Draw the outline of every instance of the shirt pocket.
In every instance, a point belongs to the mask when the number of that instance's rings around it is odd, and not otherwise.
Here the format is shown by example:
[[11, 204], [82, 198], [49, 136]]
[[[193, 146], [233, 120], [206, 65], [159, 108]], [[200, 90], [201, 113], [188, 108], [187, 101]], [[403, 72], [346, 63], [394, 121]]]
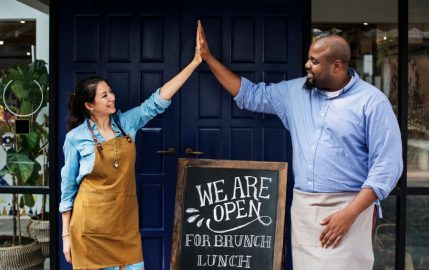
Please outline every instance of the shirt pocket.
[[86, 145], [84, 146], [78, 150], [80, 155], [80, 156], [84, 158], [93, 153], [94, 153], [95, 149], [95, 146], [93, 145]]
[[[95, 146], [93, 145], [87, 145], [78, 150], [81, 157], [80, 162], [80, 166], [79, 175], [82, 176], [89, 174], [92, 169], [95, 157]], [[93, 164], [92, 165], [92, 166], [89, 165]]]
[[341, 143], [338, 139], [336, 135], [333, 130], [327, 129], [326, 128], [325, 133], [324, 144], [327, 150], [328, 150], [331, 152], [337, 154], [335, 155], [347, 156], [346, 153], [341, 145]]

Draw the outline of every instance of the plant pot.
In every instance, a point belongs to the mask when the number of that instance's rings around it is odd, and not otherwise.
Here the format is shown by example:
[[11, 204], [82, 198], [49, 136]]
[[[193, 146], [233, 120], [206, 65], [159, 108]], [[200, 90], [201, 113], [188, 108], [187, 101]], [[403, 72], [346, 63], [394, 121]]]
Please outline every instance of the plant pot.
[[42, 220], [31, 219], [29, 223], [27, 228], [29, 236], [33, 238], [39, 242], [42, 248], [42, 253], [45, 258], [49, 257], [50, 245], [50, 225], [49, 220], [41, 221]]
[[41, 245], [35, 240], [29, 237], [22, 237], [22, 245], [8, 246], [4, 246], [5, 242], [12, 242], [13, 237], [9, 235], [0, 235], [0, 269], [5, 270], [16, 270], [39, 269], [43, 269], [43, 264], [45, 259], [42, 254]]

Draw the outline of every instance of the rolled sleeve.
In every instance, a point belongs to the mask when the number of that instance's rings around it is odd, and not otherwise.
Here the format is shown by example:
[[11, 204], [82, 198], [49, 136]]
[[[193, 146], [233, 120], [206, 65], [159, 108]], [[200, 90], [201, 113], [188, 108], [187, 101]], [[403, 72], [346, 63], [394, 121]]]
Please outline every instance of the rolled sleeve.
[[143, 127], [152, 119], [157, 115], [163, 113], [165, 109], [169, 107], [172, 101], [163, 99], [160, 95], [160, 87], [156, 91], [139, 106], [129, 110], [119, 115], [120, 121], [126, 125], [126, 129], [133, 130], [137, 130]]
[[367, 118], [366, 127], [368, 140], [369, 164], [369, 171], [367, 179], [363, 184], [361, 188], [372, 188], [379, 200], [385, 199], [394, 188], [402, 173], [403, 168], [402, 155], [402, 148], [401, 137], [398, 123], [390, 104], [386, 99], [376, 105], [370, 112]]
[[272, 114], [276, 114], [271, 101], [272, 88], [276, 85], [272, 84], [267, 85], [263, 82], [256, 84], [241, 76], [241, 81], [240, 88], [238, 94], [234, 98], [237, 105], [240, 109], [245, 109], [251, 111], [267, 113]]
[[65, 163], [61, 171], [61, 199], [59, 207], [59, 211], [62, 212], [70, 211], [73, 207], [74, 200], [76, 196], [79, 186], [76, 180], [78, 175], [79, 167], [79, 154], [76, 148], [72, 144], [68, 138], [66, 137], [63, 149], [65, 158], [64, 157]]
[[163, 99], [160, 95], [160, 88], [158, 88], [153, 95], [154, 95], [154, 100], [155, 104], [156, 104], [160, 107], [164, 109], [164, 110], [170, 106], [171, 102], [171, 100], [167, 100]]

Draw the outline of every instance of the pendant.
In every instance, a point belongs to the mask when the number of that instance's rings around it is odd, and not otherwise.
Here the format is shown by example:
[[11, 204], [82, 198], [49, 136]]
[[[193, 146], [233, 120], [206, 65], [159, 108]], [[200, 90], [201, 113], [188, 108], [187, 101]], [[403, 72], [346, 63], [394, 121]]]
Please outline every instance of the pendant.
[[115, 160], [113, 164], [114, 167], [117, 168], [119, 167], [119, 164], [117, 160]]

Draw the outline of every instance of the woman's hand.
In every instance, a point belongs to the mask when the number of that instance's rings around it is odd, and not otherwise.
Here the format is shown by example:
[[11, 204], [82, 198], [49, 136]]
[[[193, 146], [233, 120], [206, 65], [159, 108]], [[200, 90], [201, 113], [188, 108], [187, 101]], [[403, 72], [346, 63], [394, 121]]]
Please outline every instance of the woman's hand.
[[72, 263], [71, 250], [71, 240], [70, 235], [68, 235], [63, 237], [63, 253], [67, 262], [70, 263]]
[[201, 43], [200, 36], [200, 32], [198, 28], [197, 27], [196, 36], [196, 40], [195, 53], [194, 58], [192, 62], [193, 62], [198, 65], [202, 62], [201, 50], [201, 46], [200, 41]]
[[203, 27], [200, 20], [198, 20], [197, 34], [198, 42], [197, 41], [198, 46], [200, 49], [200, 53], [203, 60], [207, 62], [212, 56], [206, 39]]

